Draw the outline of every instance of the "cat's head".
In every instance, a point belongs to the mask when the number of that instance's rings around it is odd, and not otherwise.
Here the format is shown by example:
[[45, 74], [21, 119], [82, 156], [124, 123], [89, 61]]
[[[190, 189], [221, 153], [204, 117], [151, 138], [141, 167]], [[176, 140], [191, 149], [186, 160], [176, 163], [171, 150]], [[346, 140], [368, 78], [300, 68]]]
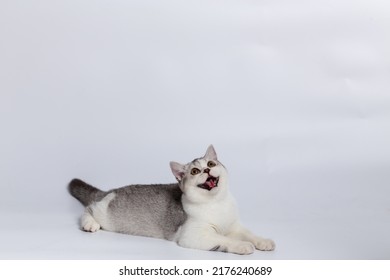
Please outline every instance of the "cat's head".
[[227, 188], [227, 172], [225, 168], [218, 160], [214, 147], [210, 145], [207, 150], [205, 156], [198, 158], [187, 164], [182, 164], [175, 162], [170, 162], [170, 166], [173, 173], [178, 182], [180, 187], [183, 192], [189, 195], [195, 194], [214, 195], [223, 191]]

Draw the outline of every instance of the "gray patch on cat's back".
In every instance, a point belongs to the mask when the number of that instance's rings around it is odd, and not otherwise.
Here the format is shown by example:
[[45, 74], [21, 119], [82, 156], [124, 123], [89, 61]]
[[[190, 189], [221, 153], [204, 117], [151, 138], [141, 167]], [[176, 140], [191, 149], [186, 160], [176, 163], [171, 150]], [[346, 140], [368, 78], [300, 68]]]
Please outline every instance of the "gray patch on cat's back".
[[111, 230], [129, 234], [153, 237], [162, 238], [172, 240], [177, 230], [186, 221], [186, 216], [181, 201], [182, 192], [177, 184], [162, 184], [158, 185], [133, 185], [117, 189], [110, 191], [116, 194], [115, 198], [109, 203], [107, 213], [112, 225], [115, 227]]

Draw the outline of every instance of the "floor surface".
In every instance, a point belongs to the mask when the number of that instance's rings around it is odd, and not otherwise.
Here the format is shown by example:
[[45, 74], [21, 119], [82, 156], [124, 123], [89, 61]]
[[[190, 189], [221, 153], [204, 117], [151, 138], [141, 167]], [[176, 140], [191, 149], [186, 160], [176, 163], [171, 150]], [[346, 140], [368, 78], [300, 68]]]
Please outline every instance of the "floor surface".
[[38, 214], [8, 215], [3, 223], [4, 227], [1, 233], [0, 252], [0, 259], [146, 259], [242, 259], [266, 259], [270, 260], [315, 259], [390, 259], [390, 241], [389, 237], [390, 225], [380, 221], [312, 221], [290, 222], [276, 222], [259, 225], [251, 224], [247, 225], [256, 233], [265, 233], [274, 239], [278, 248], [273, 252], [264, 252], [256, 251], [253, 255], [241, 256], [217, 252], [208, 252], [182, 248], [171, 242], [157, 239], [133, 236], [101, 231], [94, 233], [87, 233], [79, 230], [77, 214], [72, 212], [67, 214]]

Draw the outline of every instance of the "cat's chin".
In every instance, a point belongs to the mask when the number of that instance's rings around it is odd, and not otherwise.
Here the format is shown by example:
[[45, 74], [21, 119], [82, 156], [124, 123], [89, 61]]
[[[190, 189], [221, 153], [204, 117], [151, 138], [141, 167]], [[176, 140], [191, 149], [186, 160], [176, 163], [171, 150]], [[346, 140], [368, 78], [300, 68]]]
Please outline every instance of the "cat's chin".
[[207, 179], [203, 184], [198, 184], [197, 187], [210, 191], [215, 188], [218, 187], [219, 179], [219, 177], [214, 177], [210, 175]]

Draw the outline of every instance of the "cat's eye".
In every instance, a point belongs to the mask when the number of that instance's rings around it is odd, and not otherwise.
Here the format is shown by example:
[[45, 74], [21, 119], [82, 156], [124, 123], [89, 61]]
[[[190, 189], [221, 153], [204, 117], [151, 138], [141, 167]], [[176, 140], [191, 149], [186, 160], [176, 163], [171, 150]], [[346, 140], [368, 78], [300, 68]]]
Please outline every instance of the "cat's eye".
[[208, 167], [211, 168], [216, 166], [216, 163], [212, 161], [209, 161], [207, 164]]
[[193, 168], [191, 171], [191, 175], [196, 175], [200, 173], [201, 171], [197, 168]]

